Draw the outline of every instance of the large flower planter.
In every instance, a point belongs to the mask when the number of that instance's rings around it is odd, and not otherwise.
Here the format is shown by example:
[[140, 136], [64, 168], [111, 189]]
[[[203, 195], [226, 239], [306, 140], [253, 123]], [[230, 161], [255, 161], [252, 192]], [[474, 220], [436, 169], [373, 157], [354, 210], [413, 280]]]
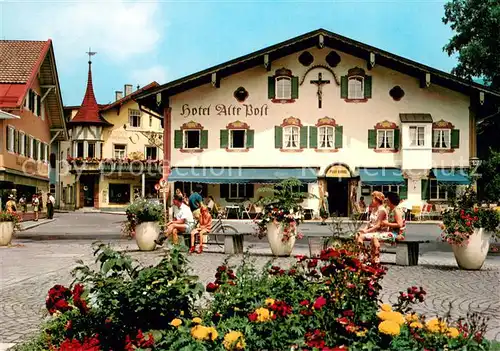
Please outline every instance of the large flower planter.
[[273, 256], [290, 256], [294, 247], [296, 239], [297, 228], [295, 227], [289, 229], [294, 231], [291, 233], [288, 240], [283, 241], [283, 233], [285, 226], [283, 223], [274, 223], [272, 222], [267, 224], [267, 236]]
[[0, 246], [5, 246], [9, 245], [12, 239], [14, 228], [13, 222], [8, 221], [6, 222], [0, 222]]
[[479, 270], [483, 265], [489, 250], [491, 233], [486, 232], [483, 228], [475, 229], [473, 234], [469, 238], [469, 243], [463, 246], [453, 245], [452, 247], [458, 265], [461, 269], [470, 270]]
[[144, 222], [136, 226], [135, 231], [135, 236], [136, 242], [138, 246], [141, 251], [151, 251], [155, 249], [156, 245], [157, 244], [153, 241], [158, 238], [160, 231], [160, 227], [158, 222]]

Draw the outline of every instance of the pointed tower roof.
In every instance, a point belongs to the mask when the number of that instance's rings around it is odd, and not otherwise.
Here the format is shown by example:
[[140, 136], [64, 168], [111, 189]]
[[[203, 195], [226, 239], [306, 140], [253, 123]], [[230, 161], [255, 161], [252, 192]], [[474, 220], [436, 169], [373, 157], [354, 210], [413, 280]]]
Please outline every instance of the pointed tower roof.
[[79, 125], [83, 124], [92, 125], [97, 125], [112, 126], [112, 124], [105, 120], [102, 116], [99, 111], [99, 106], [96, 100], [93, 88], [91, 67], [92, 63], [90, 59], [90, 53], [89, 55], [89, 60], [88, 79], [87, 83], [86, 92], [82, 103], [77, 113], [71, 120], [69, 123], [72, 125]]

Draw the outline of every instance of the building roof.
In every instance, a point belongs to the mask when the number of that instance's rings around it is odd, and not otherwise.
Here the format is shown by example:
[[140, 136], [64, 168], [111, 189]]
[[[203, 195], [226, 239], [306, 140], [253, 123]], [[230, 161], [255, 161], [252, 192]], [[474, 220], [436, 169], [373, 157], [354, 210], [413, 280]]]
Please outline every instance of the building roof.
[[100, 109], [95, 97], [92, 80], [91, 61], [89, 61], [88, 77], [86, 90], [81, 106], [76, 114], [68, 123], [72, 125], [79, 124], [104, 125], [111, 126], [113, 125], [105, 120], [100, 113]]
[[406, 123], [432, 123], [433, 121], [431, 114], [425, 113], [402, 113], [401, 112], [400, 117], [401, 122]]
[[57, 140], [67, 140], [66, 125], [64, 117], [62, 99], [52, 41], [50, 40], [44, 41], [0, 40], [0, 108], [10, 111], [20, 109], [29, 90], [37, 79], [39, 80], [41, 93], [45, 100], [45, 105], [48, 111], [50, 126], [52, 132], [57, 132]]
[[[322, 46], [337, 50], [369, 61], [371, 53], [375, 54], [375, 65], [383, 66], [423, 80], [428, 72], [431, 76], [431, 83], [445, 87], [471, 96], [483, 92], [500, 99], [500, 92], [489, 88], [485, 86], [453, 75], [371, 46], [323, 29], [316, 30], [218, 65], [173, 81], [141, 93], [135, 99], [142, 105], [162, 115], [164, 107], [168, 106], [168, 97], [172, 96], [205, 84], [211, 84], [214, 72], [216, 76], [216, 82], [223, 78], [257, 66], [263, 66], [266, 58], [270, 63], [288, 55], [316, 46]], [[156, 94], [161, 93], [162, 103], [158, 104]]]
[[102, 105], [100, 111], [103, 112], [107, 111], [114, 108], [119, 108], [143, 92], [148, 90], [152, 88], [158, 87], [160, 85], [155, 81], [153, 81], [145, 86], [118, 100], [112, 103], [106, 105]]

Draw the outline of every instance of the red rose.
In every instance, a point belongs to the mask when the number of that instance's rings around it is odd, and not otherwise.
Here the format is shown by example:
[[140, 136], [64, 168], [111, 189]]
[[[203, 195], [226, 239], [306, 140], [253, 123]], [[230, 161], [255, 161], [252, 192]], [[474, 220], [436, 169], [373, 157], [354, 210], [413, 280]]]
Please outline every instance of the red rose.
[[317, 259], [311, 259], [308, 263], [308, 268], [313, 268], [317, 267], [318, 261]]
[[307, 306], [311, 303], [307, 300], [304, 300], [299, 303], [301, 306]]
[[318, 309], [318, 310], [322, 308], [322, 307], [326, 305], [327, 301], [323, 296], [321, 296], [317, 298], [314, 303], [313, 306], [314, 309]]

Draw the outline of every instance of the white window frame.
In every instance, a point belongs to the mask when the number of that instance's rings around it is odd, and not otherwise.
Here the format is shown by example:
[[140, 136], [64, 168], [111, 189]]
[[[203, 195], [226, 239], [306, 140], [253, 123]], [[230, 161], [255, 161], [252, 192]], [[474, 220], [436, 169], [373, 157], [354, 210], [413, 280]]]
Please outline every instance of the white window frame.
[[8, 126], [8, 131], [9, 145], [7, 145], [7, 151], [11, 152], [13, 153], [15, 149], [15, 145], [14, 147], [15, 141], [15, 128], [11, 126]]
[[[247, 187], [250, 186], [254, 186], [254, 184], [227, 184], [229, 185], [228, 194], [228, 199], [234, 199], [232, 200], [239, 199], [245, 199], [247, 196]], [[237, 196], [235, 197], [232, 196], [232, 187], [236, 187], [236, 190]], [[240, 194], [240, 191], [239, 186], [243, 186], [243, 194]]]
[[[125, 158], [127, 154], [127, 145], [125, 144], [113, 144], [113, 158], [116, 159], [125, 159]], [[122, 149], [117, 150], [116, 146], [124, 146], [124, 148]], [[117, 151], [121, 152], [120, 153], [120, 155], [123, 151], [123, 155], [117, 157]]]
[[[282, 141], [283, 149], [299, 149], [300, 147], [300, 127], [296, 126], [286, 126], [284, 127], [283, 128], [283, 139]], [[292, 145], [288, 146], [288, 141], [293, 142], [294, 133], [295, 135], [296, 133], [296, 146]]]
[[385, 193], [392, 192], [398, 194], [400, 194], [399, 193], [401, 186], [399, 185], [383, 185], [381, 186], [371, 186], [370, 189], [370, 193], [372, 193], [374, 191], [380, 191], [385, 194]]
[[[140, 110], [134, 109], [128, 109], [129, 121], [129, 127], [138, 129], [141, 128], [142, 124], [142, 115]], [[134, 117], [136, 117], [138, 122], [138, 126], [134, 126], [132, 122]]]
[[[394, 129], [376, 129], [377, 132], [376, 137], [376, 149], [383, 150], [394, 150], [395, 148], [395, 144], [394, 139], [395, 133]], [[383, 134], [384, 142], [384, 146], [380, 147], [380, 134]], [[392, 139], [389, 139], [387, 135], [392, 134]], [[392, 144], [388, 142], [391, 140]]]
[[41, 161], [41, 148], [42, 144], [41, 140], [37, 139], [38, 143], [37, 144], [37, 161]]
[[34, 138], [31, 136], [28, 137], [28, 142], [30, 147], [29, 148], [29, 155], [27, 155], [29, 158], [34, 159]]
[[[183, 149], [194, 150], [202, 149], [201, 148], [201, 135], [202, 131], [199, 129], [186, 129], [184, 130], [183, 131]], [[187, 142], [188, 144], [188, 140], [187, 136], [188, 132], [197, 132], [198, 134], [198, 146], [196, 147], [188, 147]]]
[[[448, 198], [448, 191], [446, 190], [441, 189], [441, 185], [438, 183], [437, 179], [429, 179], [429, 200], [434, 201], [446, 201]], [[436, 188], [437, 197], [432, 197], [432, 189], [433, 187], [437, 187]], [[444, 191], [444, 195], [442, 198], [441, 195]]]
[[97, 142], [89, 141], [91, 142], [87, 142], [87, 157], [91, 157], [88, 155], [91, 153], [89, 153], [91, 145], [94, 145], [94, 156], [91, 158], [97, 158], [97, 150], [98, 144]]
[[28, 88], [28, 92], [25, 98], [24, 103], [24, 109], [29, 110], [29, 91], [30, 91]]
[[[352, 76], [348, 76], [348, 99], [363, 99], [365, 98], [364, 93], [364, 77], [356, 75]], [[358, 89], [359, 85], [360, 87], [358, 91]]]
[[[229, 132], [229, 149], [246, 149], [247, 141], [247, 130], [245, 129], [230, 129]], [[241, 147], [234, 147], [233, 142], [233, 132], [236, 131], [243, 131], [244, 133], [244, 137], [243, 146]]]
[[49, 145], [46, 143], [44, 143], [45, 153], [45, 163], [48, 163], [49, 157]]
[[[318, 128], [317, 141], [317, 145], [318, 149], [334, 149], [335, 147], [335, 128], [332, 126], [319, 126]], [[331, 130], [331, 146], [327, 146], [328, 140], [328, 131]], [[325, 145], [323, 146], [322, 147], [323, 141], [325, 141]]]
[[[433, 134], [432, 139], [433, 137], [432, 144], [432, 148], [435, 149], [441, 149], [446, 150], [451, 149], [451, 129], [449, 128], [436, 128], [438, 129], [433, 129]], [[442, 140], [445, 133], [447, 133], [447, 140], [444, 142], [448, 145], [447, 146], [443, 146]], [[438, 146], [435, 145], [435, 136], [437, 136]]]
[[[427, 129], [426, 126], [420, 125], [410, 125], [408, 129], [409, 147], [414, 148], [425, 148], [426, 146], [426, 133]], [[419, 138], [420, 134], [419, 132], [422, 128], [423, 132], [422, 145], [418, 145], [419, 143]], [[412, 136], [412, 130], [415, 129], [415, 138], [413, 141]]]
[[25, 142], [26, 134], [24, 132], [20, 131], [19, 134], [19, 141], [20, 145], [19, 152], [20, 155], [25, 156], [26, 151], [25, 148]]
[[291, 99], [292, 91], [292, 78], [288, 76], [279, 76], [275, 78], [275, 98], [278, 99], [282, 99], [284, 100]]
[[33, 92], [34, 96], [34, 100], [33, 113], [35, 116], [39, 116], [39, 112], [41, 111], [38, 111], [38, 103], [37, 103], [39, 98], [40, 98], [34, 90]]
[[[157, 146], [151, 145], [147, 145], [145, 146], [145, 150], [144, 154], [146, 159], [151, 160], [157, 160], [159, 159], [158, 148]], [[156, 158], [148, 158], [147, 152], [148, 148], [152, 148], [156, 149]]]
[[45, 114], [44, 101], [41, 101], [40, 106], [41, 110], [40, 112], [40, 116], [42, 120], [45, 120]]

